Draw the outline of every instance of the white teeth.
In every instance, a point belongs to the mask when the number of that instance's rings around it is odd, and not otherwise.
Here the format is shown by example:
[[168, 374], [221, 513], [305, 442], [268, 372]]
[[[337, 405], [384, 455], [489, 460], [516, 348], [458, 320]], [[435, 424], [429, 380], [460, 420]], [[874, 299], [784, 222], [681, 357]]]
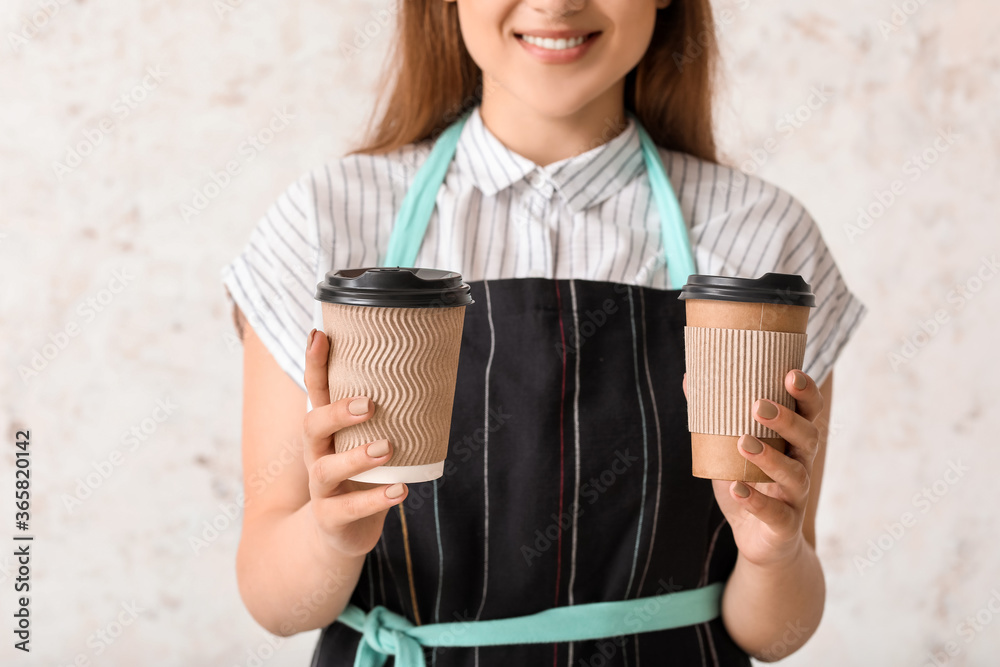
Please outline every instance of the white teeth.
[[577, 47], [587, 40], [587, 36], [580, 36], [569, 39], [559, 38], [561, 39], [541, 38], [529, 35], [521, 35], [523, 40], [533, 45], [550, 50], [563, 50]]

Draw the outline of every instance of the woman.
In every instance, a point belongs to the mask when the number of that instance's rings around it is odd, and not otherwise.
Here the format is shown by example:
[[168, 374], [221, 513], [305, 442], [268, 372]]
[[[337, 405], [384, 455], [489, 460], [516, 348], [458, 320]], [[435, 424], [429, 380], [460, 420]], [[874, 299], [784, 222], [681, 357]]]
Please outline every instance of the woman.
[[[284, 635], [323, 627], [314, 665], [379, 664], [390, 655], [401, 664], [537, 664], [632, 665], [667, 658], [678, 664], [749, 664], [748, 656], [776, 660], [801, 647], [819, 624], [826, 591], [813, 537], [834, 362], [865, 310], [846, 287], [813, 219], [788, 192], [716, 163], [711, 124], [712, 43], [700, 57], [675, 59], [692, 38], [705, 43], [713, 32], [708, 1], [655, 0], [415, 0], [401, 4], [391, 95], [369, 144], [300, 178], [277, 200], [224, 276], [243, 326], [245, 349], [243, 445], [247, 500], [237, 566], [241, 593], [250, 612], [267, 630]], [[331, 341], [309, 328], [322, 326], [314, 285], [331, 269], [382, 265], [406, 193], [439, 187], [424, 238], [405, 250], [413, 265], [459, 271], [471, 286], [476, 305], [467, 310], [446, 475], [431, 483], [363, 488], [347, 478], [389, 460], [393, 438], [334, 455], [332, 444], [339, 429], [369, 418], [379, 407], [363, 395], [330, 404], [325, 372]], [[776, 481], [765, 485], [692, 478], [683, 382], [683, 312], [673, 271], [687, 262], [700, 273], [754, 277], [768, 271], [801, 274], [817, 293], [804, 366], [784, 381], [797, 410], [758, 400], [754, 417], [789, 440], [787, 457], [745, 436], [739, 451]], [[458, 648], [415, 642], [407, 627], [446, 627], [452, 635], [480, 636], [478, 621], [517, 618], [552, 609], [637, 600], [614, 631], [522, 644], [515, 635]], [[664, 622], [672, 596], [723, 590], [711, 613], [700, 616], [683, 604], [674, 624]], [[254, 471], [289, 458], [269, 483], [251, 484]], [[448, 166], [442, 178], [429, 178], [429, 162]], [[679, 228], [690, 243], [670, 244], [666, 236]], [[660, 168], [667, 176], [661, 189], [650, 178]]]

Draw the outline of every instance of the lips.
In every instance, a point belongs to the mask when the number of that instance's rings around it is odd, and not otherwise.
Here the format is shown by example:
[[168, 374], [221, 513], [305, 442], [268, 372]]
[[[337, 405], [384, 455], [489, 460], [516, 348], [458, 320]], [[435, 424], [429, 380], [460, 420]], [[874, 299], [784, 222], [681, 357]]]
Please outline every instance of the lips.
[[545, 38], [566, 38], [582, 36], [586, 36], [599, 31], [577, 29], [573, 30], [565, 29], [560, 30], [542, 29], [537, 30], [515, 31], [515, 35], [519, 36], [528, 35]]

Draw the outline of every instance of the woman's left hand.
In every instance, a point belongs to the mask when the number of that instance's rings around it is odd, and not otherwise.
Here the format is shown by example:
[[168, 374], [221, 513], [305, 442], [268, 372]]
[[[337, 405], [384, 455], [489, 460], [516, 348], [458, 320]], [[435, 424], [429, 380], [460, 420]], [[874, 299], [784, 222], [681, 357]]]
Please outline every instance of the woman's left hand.
[[[757, 466], [774, 481], [769, 483], [712, 480], [714, 492], [718, 503], [732, 529], [735, 542], [742, 556], [755, 564], [769, 566], [789, 562], [797, 556], [804, 542], [802, 527], [809, 494], [812, 469], [819, 442], [819, 430], [814, 421], [823, 410], [824, 398], [812, 378], [800, 371], [794, 369], [786, 375], [784, 383], [786, 389], [796, 402], [796, 412], [763, 398], [753, 404], [754, 420], [775, 431], [789, 443], [785, 455], [748, 434], [741, 437], [737, 449], [744, 457]], [[755, 444], [762, 451], [752, 454]], [[685, 374], [684, 391], [687, 395]]]

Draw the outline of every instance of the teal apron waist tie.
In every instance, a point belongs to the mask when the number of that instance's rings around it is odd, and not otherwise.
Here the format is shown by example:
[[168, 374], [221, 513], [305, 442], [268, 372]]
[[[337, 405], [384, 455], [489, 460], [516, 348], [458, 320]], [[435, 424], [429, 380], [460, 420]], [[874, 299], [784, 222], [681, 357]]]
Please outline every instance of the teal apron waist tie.
[[[720, 616], [724, 582], [716, 582], [703, 587], [642, 598], [556, 607], [535, 614], [501, 619], [440, 623], [415, 626], [406, 618], [378, 605], [367, 614], [355, 605], [348, 605], [337, 620], [363, 634], [355, 659], [355, 667], [382, 667], [390, 654], [395, 657], [397, 667], [425, 667], [422, 646], [465, 647], [592, 640], [681, 627], [709, 621]], [[440, 135], [401, 204], [382, 266], [413, 266], [436, 202], [437, 193], [455, 153], [461, 129], [471, 113], [471, 108]], [[680, 289], [696, 269], [684, 220], [655, 145], [636, 117], [629, 113], [637, 127], [651, 189], [660, 215], [662, 240], [670, 282], [673, 289]]]
[[488, 620], [439, 623], [415, 626], [406, 618], [378, 605], [367, 614], [355, 605], [349, 605], [337, 619], [362, 634], [353, 667], [381, 667], [390, 655], [395, 656], [396, 667], [426, 667], [422, 647], [466, 647], [580, 641], [671, 629], [709, 621], [719, 616], [725, 583], [720, 581], [698, 588], [641, 598], [558, 607], [525, 616]]

